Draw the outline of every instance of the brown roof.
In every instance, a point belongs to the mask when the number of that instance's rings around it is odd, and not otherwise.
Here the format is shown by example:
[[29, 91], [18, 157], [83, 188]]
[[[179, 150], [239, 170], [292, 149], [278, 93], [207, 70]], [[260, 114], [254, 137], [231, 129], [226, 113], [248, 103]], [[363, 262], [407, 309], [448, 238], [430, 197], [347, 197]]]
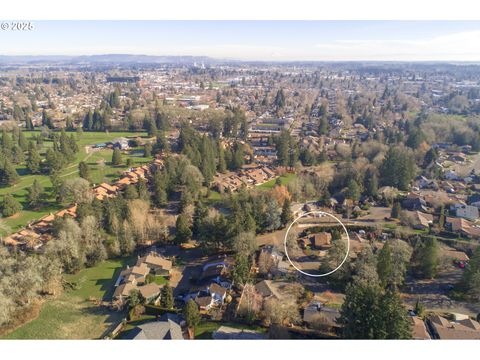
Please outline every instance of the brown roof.
[[212, 299], [211, 296], [200, 296], [202, 297], [197, 297], [196, 296], [195, 301], [199, 307], [205, 307], [211, 304], [212, 303]]
[[155, 283], [151, 283], [146, 285], [138, 287], [138, 289], [142, 296], [146, 299], [156, 296], [160, 293], [160, 287]]
[[102, 183], [100, 184], [99, 184], [98, 188], [103, 188], [110, 192], [115, 192], [119, 189], [118, 188], [117, 186], [113, 186], [107, 183]]
[[446, 319], [438, 315], [435, 315], [430, 318], [430, 323], [440, 339], [475, 339], [480, 340], [480, 324], [475, 321], [470, 319], [462, 320], [458, 322], [450, 322]]
[[121, 272], [121, 276], [123, 276], [126, 278], [131, 274], [137, 275], [144, 276], [144, 277], [149, 274], [150, 270], [146, 264], [142, 263], [139, 265], [137, 265], [126, 269]]
[[169, 270], [168, 271], [172, 269], [172, 261], [166, 259], [160, 256], [150, 254], [146, 256], [138, 259], [137, 264], [137, 266], [139, 266], [143, 263], [144, 263], [148, 266], [149, 265], [153, 265], [161, 267], [165, 270]]
[[216, 293], [222, 296], [226, 295], [227, 289], [215, 283], [212, 283], [209, 288], [210, 292], [212, 293]]
[[119, 285], [116, 289], [113, 296], [115, 298], [121, 297], [125, 297], [129, 296], [130, 292], [133, 290], [137, 289], [137, 288], [134, 284], [130, 283], [124, 283], [126, 284]]
[[412, 325], [412, 338], [415, 339], [420, 340], [427, 339], [431, 339], [431, 338], [426, 328], [425, 324], [423, 320], [416, 316], [413, 316], [409, 318]]
[[272, 296], [278, 299], [282, 299], [282, 296], [277, 290], [276, 286], [274, 286], [272, 281], [270, 280], [263, 280], [255, 285], [255, 289], [263, 298]]
[[330, 233], [324, 232], [320, 232], [322, 233], [315, 234], [313, 238], [314, 245], [317, 247], [327, 246], [331, 245], [332, 236]]
[[423, 226], [427, 228], [428, 228], [431, 223], [433, 223], [433, 215], [431, 214], [424, 213], [417, 211], [415, 213], [416, 220]]

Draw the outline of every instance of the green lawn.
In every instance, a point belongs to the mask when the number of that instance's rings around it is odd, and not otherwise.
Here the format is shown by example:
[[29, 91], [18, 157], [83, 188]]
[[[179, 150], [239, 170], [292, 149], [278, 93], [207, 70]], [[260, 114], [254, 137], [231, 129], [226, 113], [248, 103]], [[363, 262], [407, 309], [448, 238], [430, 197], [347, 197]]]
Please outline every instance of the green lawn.
[[209, 206], [211, 206], [218, 202], [222, 201], [222, 196], [219, 192], [214, 190], [210, 190], [209, 195], [204, 201], [205, 204]]
[[8, 339], [89, 339], [100, 338], [107, 329], [113, 324], [117, 324], [125, 315], [120, 312], [115, 312], [96, 306], [87, 299], [92, 298], [110, 300], [114, 290], [113, 286], [120, 271], [128, 264], [132, 264], [136, 260], [132, 258], [122, 258], [105, 261], [92, 268], [84, 269], [73, 275], [66, 275], [65, 280], [77, 284], [76, 289], [67, 290], [57, 298], [46, 301], [43, 305], [38, 318], [22, 326], [3, 338]]
[[212, 339], [213, 332], [217, 330], [221, 326], [226, 326], [239, 329], [245, 329], [257, 331], [262, 333], [266, 332], [266, 329], [262, 327], [253, 325], [251, 326], [242, 324], [227, 322], [217, 322], [205, 320], [201, 320], [199, 324], [195, 327], [195, 339]]
[[[280, 176], [280, 181], [282, 185], [287, 185], [287, 184], [295, 179], [296, 179], [297, 175], [294, 173], [287, 173], [287, 174]], [[270, 189], [274, 187], [276, 183], [276, 179], [273, 179], [269, 181], [262, 184], [258, 186], [258, 188], [263, 189]]]
[[[112, 150], [106, 149], [87, 154], [85, 150], [85, 146], [103, 142], [108, 142], [118, 137], [141, 136], [146, 136], [146, 133], [140, 132], [117, 132], [113, 133], [95, 132], [84, 132], [78, 142], [78, 145], [80, 150], [76, 157], [75, 161], [67, 165], [60, 174], [62, 179], [78, 177], [78, 164], [85, 160], [91, 168], [92, 181], [95, 183], [106, 181], [111, 182], [120, 176], [122, 172], [127, 168], [126, 165], [120, 166], [111, 166]], [[25, 226], [31, 221], [40, 218], [48, 213], [57, 211], [65, 207], [55, 202], [53, 198], [49, 198], [45, 199], [45, 204], [41, 209], [34, 211], [28, 209], [28, 205], [26, 200], [27, 190], [33, 183], [35, 179], [41, 183], [47, 193], [51, 190], [52, 185], [49, 176], [41, 174], [37, 175], [30, 175], [23, 164], [17, 167], [17, 172], [22, 175], [19, 182], [12, 186], [0, 187], [0, 196], [10, 193], [21, 203], [24, 209], [12, 217], [3, 219], [3, 224], [11, 231], [4, 231], [3, 234], [16, 231]], [[144, 158], [140, 147], [129, 151], [124, 156], [124, 162], [128, 158], [132, 158], [134, 166], [138, 166], [149, 162], [154, 158]], [[25, 131], [26, 139], [30, 138], [35, 134], [39, 135], [40, 131]], [[47, 148], [52, 146], [52, 142], [45, 141], [41, 153], [43, 154]]]
[[162, 276], [155, 276], [154, 284], [155, 282], [158, 285], [164, 285], [168, 284], [169, 280]]

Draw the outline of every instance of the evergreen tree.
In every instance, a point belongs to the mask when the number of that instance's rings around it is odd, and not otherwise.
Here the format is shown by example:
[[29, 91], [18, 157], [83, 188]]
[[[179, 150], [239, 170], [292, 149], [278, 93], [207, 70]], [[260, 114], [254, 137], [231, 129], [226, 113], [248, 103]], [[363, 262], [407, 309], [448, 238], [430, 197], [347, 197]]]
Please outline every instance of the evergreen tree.
[[164, 152], [166, 153], [170, 151], [170, 146], [168, 140], [164, 131], [159, 131], [157, 132], [156, 143], [154, 149], [154, 153]]
[[355, 202], [357, 202], [359, 200], [361, 192], [358, 184], [354, 179], [350, 179], [348, 183], [348, 185], [347, 190], [345, 194], [346, 198], [353, 200]]
[[415, 162], [412, 154], [405, 149], [396, 147], [390, 147], [380, 167], [380, 176], [382, 185], [397, 187], [399, 189], [404, 191], [408, 190], [411, 182], [415, 175]]
[[28, 145], [29, 145], [27, 140], [23, 131], [20, 131], [19, 133], [18, 144], [22, 151], [27, 151], [28, 149]]
[[375, 171], [369, 168], [366, 172], [364, 179], [364, 183], [365, 193], [366, 195], [375, 199], [378, 197], [378, 179], [377, 175]]
[[381, 338], [390, 339], [411, 339], [412, 335], [410, 322], [408, 313], [404, 306], [398, 292], [394, 290], [387, 290], [380, 300], [379, 309], [380, 307], [380, 321], [383, 326]]
[[427, 278], [434, 278], [437, 272], [438, 267], [439, 263], [439, 253], [438, 245], [437, 241], [435, 237], [428, 237], [423, 240], [423, 245], [420, 250], [420, 255], [419, 253], [418, 259], [420, 263], [420, 269], [422, 274]]
[[6, 128], [3, 128], [2, 133], [2, 137], [1, 142], [4, 156], [6, 157], [10, 157], [11, 156], [11, 152], [13, 145], [13, 144], [12, 140], [7, 131]]
[[196, 204], [194, 213], [193, 218], [193, 224], [192, 233], [197, 237], [199, 237], [201, 231], [204, 223], [206, 219], [208, 216], [208, 208], [200, 201], [199, 200]]
[[217, 168], [218, 172], [223, 173], [225, 173], [227, 168], [225, 157], [225, 152], [223, 147], [221, 143], [219, 143], [218, 148], [218, 166]]
[[379, 317], [380, 305], [380, 289], [374, 286], [362, 285], [353, 283], [348, 285], [346, 291], [345, 299], [340, 312], [339, 324], [343, 325], [343, 337], [347, 339], [379, 339], [383, 338], [381, 330], [381, 326]]
[[433, 147], [429, 149], [425, 155], [424, 160], [424, 164], [423, 162], [424, 167], [427, 167], [436, 161], [438, 157], [438, 154], [435, 148], [433, 148]]
[[13, 215], [22, 210], [22, 206], [11, 194], [7, 194], [3, 196], [3, 200], [1, 204], [1, 210], [2, 214], [4, 217], [8, 217]]
[[144, 146], [144, 154], [143, 156], [147, 158], [148, 157], [152, 156], [152, 144], [150, 143], [146, 143]]
[[464, 272], [460, 284], [461, 288], [467, 296], [468, 299], [476, 302], [480, 301], [480, 247], [477, 247], [470, 259], [469, 263]]
[[354, 283], [347, 285], [345, 300], [340, 311], [340, 317], [338, 321], [343, 327], [343, 336], [347, 339], [411, 339], [411, 329], [407, 311], [403, 306], [398, 293], [390, 290], [382, 291], [379, 287], [366, 284]]
[[292, 220], [293, 222], [293, 214], [292, 214], [290, 201], [288, 198], [284, 201], [281, 214], [281, 222], [283, 226], [285, 226], [291, 222]]
[[177, 243], [182, 243], [190, 239], [192, 235], [192, 233], [190, 229], [190, 227], [187, 216], [183, 214], [182, 214], [177, 217], [176, 224], [176, 232], [175, 239]]
[[391, 218], [398, 219], [400, 216], [401, 210], [401, 206], [399, 201], [394, 201], [391, 212]]
[[32, 121], [31, 117], [27, 115], [26, 118], [26, 124], [25, 126], [27, 130], [34, 130], [33, 122]]
[[29, 150], [28, 150], [26, 163], [27, 167], [32, 174], [38, 174], [40, 171], [41, 159], [36, 147], [34, 143], [30, 141], [29, 144]]
[[229, 167], [232, 170], [237, 170], [241, 168], [244, 164], [244, 152], [243, 145], [239, 143], [235, 143], [234, 151], [232, 155], [232, 159], [231, 163]]
[[174, 300], [173, 291], [172, 287], [167, 284], [162, 288], [161, 293], [161, 297], [160, 299], [161, 307], [167, 309], [172, 309], [174, 305]]
[[274, 104], [277, 108], [278, 109], [283, 108], [285, 105], [285, 96], [283, 90], [284, 89], [279, 89], [275, 97]]
[[45, 164], [48, 170], [49, 174], [60, 171], [62, 169], [66, 162], [66, 160], [63, 155], [60, 151], [51, 148], [47, 149], [46, 155]]
[[442, 204], [440, 208], [439, 225], [440, 230], [444, 230], [445, 222], [445, 206]]
[[20, 178], [15, 168], [8, 158], [5, 158], [4, 164], [3, 165], [3, 169], [0, 170], [0, 182], [1, 182], [8, 185], [14, 185], [19, 179]]
[[53, 125], [50, 117], [47, 113], [45, 109], [44, 109], [42, 113], [42, 126], [46, 126], [49, 129], [53, 129]]
[[325, 115], [321, 116], [319, 120], [318, 129], [318, 134], [321, 135], [327, 135], [329, 130], [329, 124], [326, 113]]
[[233, 268], [232, 275], [233, 280], [235, 285], [238, 287], [242, 286], [246, 284], [249, 278], [250, 272], [250, 265], [248, 257], [239, 255], [235, 255], [235, 264]]
[[83, 121], [83, 129], [88, 131], [89, 130], [93, 130], [93, 124], [94, 126], [93, 118], [93, 114], [91, 110], [89, 110], [89, 111], [85, 116], [84, 120]]
[[79, 167], [79, 175], [80, 177], [89, 181], [91, 181], [91, 174], [90, 169], [87, 163], [83, 161], [82, 160], [79, 164], [78, 169]]
[[143, 200], [146, 201], [150, 202], [150, 193], [149, 193], [146, 181], [144, 179], [140, 179], [138, 180], [136, 188], [137, 188], [138, 198]]
[[197, 326], [200, 320], [200, 316], [197, 304], [195, 302], [193, 299], [189, 299], [186, 304], [184, 308], [183, 314], [188, 328], [193, 329]]
[[392, 276], [393, 271], [392, 254], [390, 243], [387, 241], [379, 253], [377, 261], [377, 271], [380, 282], [383, 288], [390, 284], [390, 280]]
[[115, 148], [112, 155], [112, 164], [115, 166], [121, 165], [123, 161], [122, 158], [122, 154], [120, 149], [116, 148]]
[[12, 150], [12, 160], [16, 165], [23, 163], [25, 160], [24, 152], [23, 151], [18, 145], [14, 145], [13, 149]]
[[41, 203], [44, 194], [43, 193], [44, 189], [43, 187], [37, 179], [35, 179], [31, 187], [27, 188], [27, 200], [30, 206], [30, 207], [34, 208], [38, 207]]
[[212, 180], [216, 172], [215, 158], [213, 146], [211, 140], [207, 137], [203, 135], [202, 139], [200, 151], [201, 158], [200, 169], [204, 177], [204, 181], [207, 186]]

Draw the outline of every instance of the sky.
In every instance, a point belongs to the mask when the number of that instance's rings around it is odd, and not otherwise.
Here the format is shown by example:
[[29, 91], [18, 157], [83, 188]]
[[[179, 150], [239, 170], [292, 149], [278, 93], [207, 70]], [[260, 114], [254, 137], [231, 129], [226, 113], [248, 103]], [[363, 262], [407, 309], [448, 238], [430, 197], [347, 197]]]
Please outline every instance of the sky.
[[0, 55], [77, 55], [110, 54], [179, 55], [206, 56], [223, 59], [277, 61], [363, 61], [367, 60], [382, 61], [480, 61], [480, 21], [34, 21], [34, 30], [21, 32], [9, 31], [0, 31]]

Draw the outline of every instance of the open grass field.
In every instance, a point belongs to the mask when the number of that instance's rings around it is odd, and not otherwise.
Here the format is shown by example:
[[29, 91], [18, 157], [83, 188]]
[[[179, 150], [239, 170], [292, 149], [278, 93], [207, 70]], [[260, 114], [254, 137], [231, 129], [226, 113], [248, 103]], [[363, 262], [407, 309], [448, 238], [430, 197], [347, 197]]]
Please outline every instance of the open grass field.
[[[126, 165], [118, 166], [111, 165], [112, 150], [105, 149], [87, 153], [85, 147], [93, 144], [111, 141], [118, 137], [128, 137], [145, 136], [148, 134], [141, 132], [115, 132], [111, 133], [99, 132], [84, 132], [78, 141], [79, 151], [74, 162], [67, 165], [60, 174], [61, 179], [78, 177], [78, 164], [82, 161], [87, 162], [91, 169], [91, 176], [94, 183], [104, 182], [111, 182], [120, 176], [121, 173], [127, 168]], [[53, 198], [46, 198], [44, 206], [34, 211], [29, 209], [26, 199], [27, 193], [27, 189], [32, 186], [34, 180], [38, 180], [42, 185], [48, 194], [51, 190], [52, 185], [48, 175], [38, 174], [33, 175], [28, 172], [24, 165], [19, 165], [16, 170], [21, 176], [19, 182], [12, 186], [6, 186], [0, 187], [0, 198], [6, 194], [11, 194], [23, 205], [23, 210], [9, 218], [3, 219], [2, 223], [6, 228], [4, 231], [0, 230], [0, 235], [4, 235], [16, 231], [25, 226], [33, 220], [38, 219], [47, 214], [53, 212], [60, 210], [63, 206], [55, 202]], [[150, 162], [153, 158], [144, 158], [142, 148], [136, 148], [128, 151], [124, 156], [124, 162], [128, 158], [132, 159], [134, 166], [138, 166]], [[47, 148], [52, 146], [52, 142], [48, 141], [44, 141], [41, 153], [42, 158]], [[32, 138], [32, 136], [40, 134], [40, 131], [28, 131], [24, 132], [27, 139]]]
[[58, 297], [47, 301], [43, 304], [38, 318], [22, 326], [4, 337], [4, 339], [92, 339], [101, 338], [105, 331], [120, 321], [126, 315], [120, 312], [116, 312], [97, 306], [89, 301], [90, 297], [98, 299], [110, 300], [114, 290], [114, 284], [118, 275], [123, 267], [134, 262], [134, 257], [103, 261], [95, 267], [84, 269], [73, 275], [64, 275], [67, 281], [78, 284], [75, 289], [67, 290]]
[[[280, 181], [282, 185], [286, 185], [290, 182], [294, 180], [297, 176], [295, 173], [287, 173], [287, 174], [280, 176]], [[276, 179], [273, 179], [269, 181], [257, 186], [258, 188], [263, 189], [270, 189], [274, 187], [276, 182]]]

